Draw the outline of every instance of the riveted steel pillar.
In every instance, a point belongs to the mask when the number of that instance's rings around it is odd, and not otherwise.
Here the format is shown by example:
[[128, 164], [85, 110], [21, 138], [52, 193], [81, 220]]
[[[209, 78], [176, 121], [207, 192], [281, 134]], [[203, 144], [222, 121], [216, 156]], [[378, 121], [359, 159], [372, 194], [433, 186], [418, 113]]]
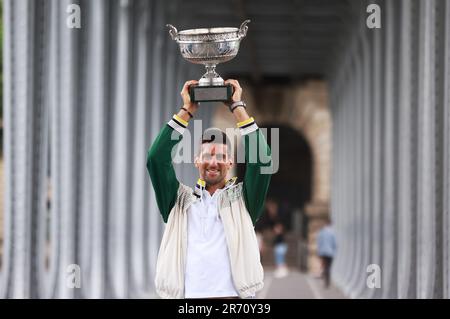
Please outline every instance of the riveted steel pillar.
[[417, 101], [416, 97], [417, 87], [418, 57], [417, 50], [418, 41], [416, 41], [418, 29], [415, 24], [417, 13], [417, 4], [409, 0], [401, 1], [400, 51], [399, 90], [400, 99], [398, 104], [399, 112], [398, 123], [399, 129], [398, 139], [399, 159], [398, 199], [397, 204], [399, 216], [398, 223], [398, 258], [397, 275], [398, 281], [397, 294], [398, 298], [414, 298], [416, 294], [416, 249], [417, 209], [415, 201], [417, 189], [416, 176], [417, 172], [416, 147], [416, 135]]
[[385, 94], [382, 103], [384, 104], [383, 127], [384, 134], [383, 137], [383, 159], [384, 166], [383, 175], [383, 185], [382, 220], [383, 256], [381, 268], [382, 270], [382, 298], [392, 298], [396, 296], [396, 281], [395, 260], [397, 257], [397, 231], [396, 227], [397, 223], [397, 211], [395, 210], [396, 194], [397, 189], [395, 188], [397, 169], [397, 149], [395, 141], [397, 122], [397, 102], [396, 98], [397, 94], [397, 68], [398, 64], [397, 55], [394, 45], [398, 43], [397, 4], [387, 1], [384, 7], [385, 11], [384, 42], [385, 40], [384, 75], [384, 86]]
[[444, 111], [445, 109], [444, 118], [444, 176], [443, 201], [444, 209], [443, 229], [444, 235], [443, 240], [444, 278], [443, 283], [444, 287], [443, 288], [444, 298], [450, 298], [450, 196], [447, 195], [450, 193], [450, 4], [446, 1], [445, 8], [445, 35], [444, 39], [445, 47], [444, 57], [445, 56], [444, 68], [445, 72], [444, 87]]
[[436, 249], [436, 243], [438, 239], [436, 232], [436, 218], [439, 213], [436, 209], [436, 145], [436, 110], [435, 105], [436, 101], [435, 90], [435, 34], [436, 30], [434, 22], [436, 18], [436, 1], [421, 2], [420, 13], [420, 36], [419, 59], [419, 104], [418, 115], [419, 119], [418, 132], [419, 161], [418, 172], [418, 261], [418, 279], [417, 292], [419, 298], [429, 298], [434, 296], [436, 268], [439, 253]]
[[22, 298], [30, 297], [33, 289], [31, 282], [33, 262], [32, 250], [36, 233], [32, 226], [36, 221], [36, 215], [32, 211], [38, 207], [39, 194], [38, 189], [39, 179], [42, 173], [39, 169], [42, 168], [42, 156], [41, 151], [43, 133], [41, 129], [44, 121], [40, 117], [45, 110], [42, 97], [43, 83], [36, 83], [43, 77], [43, 65], [35, 66], [35, 62], [40, 61], [45, 54], [43, 44], [45, 33], [34, 37], [33, 33], [36, 25], [40, 25], [40, 31], [45, 25], [38, 23], [42, 11], [38, 2], [18, 1], [5, 1], [5, 80], [5, 102], [4, 106], [5, 114], [5, 179], [6, 183], [5, 214], [5, 227], [4, 258], [0, 280], [1, 292], [3, 297]]
[[[372, 140], [373, 150], [372, 154], [374, 162], [373, 181], [373, 203], [372, 230], [372, 253], [371, 264], [381, 266], [382, 262], [382, 209], [383, 195], [382, 191], [384, 162], [383, 164], [383, 122], [384, 110], [383, 103], [384, 97], [383, 80], [384, 70], [382, 66], [384, 59], [384, 38], [383, 29], [374, 30], [373, 41], [373, 51], [374, 49], [373, 63], [375, 67], [374, 74], [374, 83], [373, 88], [374, 92], [372, 105], [374, 109], [373, 128]], [[377, 297], [377, 290], [371, 289], [370, 291], [372, 296]]]
[[445, 218], [444, 206], [444, 202], [448, 196], [448, 193], [444, 193], [445, 173], [446, 169], [444, 165], [445, 161], [445, 122], [444, 118], [446, 105], [445, 96], [447, 88], [445, 81], [446, 75], [445, 71], [446, 61], [446, 21], [445, 23], [447, 5], [445, 1], [437, 1], [434, 9], [436, 13], [436, 17], [434, 23], [436, 31], [435, 34], [435, 48], [433, 53], [435, 61], [433, 67], [435, 71], [435, 87], [434, 92], [436, 100], [434, 119], [434, 125], [435, 147], [433, 151], [435, 155], [435, 192], [436, 200], [434, 205], [436, 210], [435, 221], [436, 228], [435, 233], [435, 248], [436, 250], [433, 294], [429, 298], [442, 298], [444, 294], [444, 281], [445, 265], [444, 248], [445, 234], [446, 228], [443, 227]]

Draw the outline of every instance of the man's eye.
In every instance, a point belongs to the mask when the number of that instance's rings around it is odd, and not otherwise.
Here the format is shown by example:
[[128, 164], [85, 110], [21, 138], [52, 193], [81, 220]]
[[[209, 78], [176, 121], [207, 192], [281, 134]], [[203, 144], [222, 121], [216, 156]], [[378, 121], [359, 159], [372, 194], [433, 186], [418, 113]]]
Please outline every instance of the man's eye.
[[216, 160], [219, 161], [223, 161], [224, 159], [225, 158], [223, 154], [216, 154]]
[[204, 154], [203, 157], [204, 160], [210, 160], [211, 159], [211, 155], [209, 154]]

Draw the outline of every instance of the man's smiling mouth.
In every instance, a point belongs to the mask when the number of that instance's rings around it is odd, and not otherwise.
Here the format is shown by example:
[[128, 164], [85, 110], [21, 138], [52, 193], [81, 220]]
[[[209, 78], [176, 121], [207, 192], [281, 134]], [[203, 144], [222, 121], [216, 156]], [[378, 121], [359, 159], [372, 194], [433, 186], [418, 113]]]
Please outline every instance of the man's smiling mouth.
[[216, 174], [219, 174], [219, 170], [215, 169], [206, 169], [206, 172], [209, 174], [214, 174], [212, 175]]

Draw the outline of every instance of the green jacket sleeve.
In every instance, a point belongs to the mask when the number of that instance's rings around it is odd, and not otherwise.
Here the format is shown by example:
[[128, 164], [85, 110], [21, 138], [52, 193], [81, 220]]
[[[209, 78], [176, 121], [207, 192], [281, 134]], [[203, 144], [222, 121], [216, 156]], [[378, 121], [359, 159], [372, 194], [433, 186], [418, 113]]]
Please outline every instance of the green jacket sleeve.
[[156, 196], [156, 201], [164, 222], [167, 222], [169, 214], [175, 203], [176, 198], [179, 185], [172, 162], [171, 154], [172, 150], [176, 145], [182, 139], [182, 135], [166, 124], [162, 129], [150, 148], [147, 157], [147, 168]]
[[263, 208], [271, 177], [271, 173], [269, 173], [272, 161], [271, 155], [271, 151], [260, 129], [258, 129], [248, 134], [244, 135], [246, 168], [243, 185], [245, 203], [254, 225], [261, 215]]

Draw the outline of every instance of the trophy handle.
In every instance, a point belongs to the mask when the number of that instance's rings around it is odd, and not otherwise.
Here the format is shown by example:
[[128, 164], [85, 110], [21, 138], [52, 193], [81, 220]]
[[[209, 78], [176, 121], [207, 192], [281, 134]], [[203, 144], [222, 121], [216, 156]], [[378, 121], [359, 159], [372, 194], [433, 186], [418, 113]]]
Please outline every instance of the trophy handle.
[[247, 33], [248, 28], [247, 24], [250, 23], [251, 20], [245, 20], [241, 25], [238, 32], [239, 38], [241, 39], [245, 37]]
[[170, 28], [169, 33], [173, 40], [177, 41], [178, 39], [179, 38], [177, 29], [172, 25], [170, 24], [166, 24], [166, 27]]

